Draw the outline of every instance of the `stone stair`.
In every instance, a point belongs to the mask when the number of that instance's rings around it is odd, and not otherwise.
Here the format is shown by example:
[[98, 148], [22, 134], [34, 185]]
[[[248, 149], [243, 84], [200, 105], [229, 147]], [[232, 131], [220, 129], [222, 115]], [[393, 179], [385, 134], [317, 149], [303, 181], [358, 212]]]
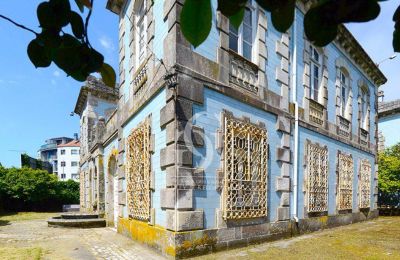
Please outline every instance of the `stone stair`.
[[83, 228], [90, 228], [105, 227], [106, 225], [106, 220], [102, 218], [100, 218], [98, 214], [86, 213], [66, 213], [59, 216], [51, 218], [47, 221], [49, 227], [60, 227]]

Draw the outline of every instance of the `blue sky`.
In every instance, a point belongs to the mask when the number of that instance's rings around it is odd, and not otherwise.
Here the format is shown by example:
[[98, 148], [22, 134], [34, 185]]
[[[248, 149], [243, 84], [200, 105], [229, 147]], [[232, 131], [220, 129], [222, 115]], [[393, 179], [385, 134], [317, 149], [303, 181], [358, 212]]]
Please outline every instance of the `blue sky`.
[[[82, 83], [66, 77], [65, 73], [53, 65], [49, 68], [35, 69], [27, 57], [26, 48], [29, 42], [34, 38], [33, 34], [22, 30], [5, 21], [0, 19], [0, 33], [1, 37], [0, 48], [0, 163], [6, 166], [20, 166], [19, 151], [24, 151], [32, 156], [36, 156], [38, 147], [48, 138], [62, 136], [73, 136], [74, 132], [79, 132], [79, 120], [77, 116], [72, 117], [68, 116], [73, 109]], [[393, 54], [391, 43], [393, 28], [392, 16], [395, 9], [400, 4], [400, 0], [392, 0], [385, 2], [381, 2], [382, 10], [379, 18], [366, 24], [350, 24], [348, 27], [365, 49], [376, 62], [386, 58]], [[118, 66], [118, 16], [105, 9], [106, 0], [96, 0], [89, 30], [89, 35], [92, 45], [105, 56], [105, 60], [117, 70]], [[7, 1], [0, 1], [0, 13], [12, 18], [18, 22], [39, 31], [36, 15], [36, 7], [42, 1], [34, 0], [12, 0]], [[382, 63], [380, 67], [390, 81], [382, 88], [385, 92], [386, 100], [400, 98], [400, 77], [398, 72], [400, 65], [400, 55], [396, 59]]]

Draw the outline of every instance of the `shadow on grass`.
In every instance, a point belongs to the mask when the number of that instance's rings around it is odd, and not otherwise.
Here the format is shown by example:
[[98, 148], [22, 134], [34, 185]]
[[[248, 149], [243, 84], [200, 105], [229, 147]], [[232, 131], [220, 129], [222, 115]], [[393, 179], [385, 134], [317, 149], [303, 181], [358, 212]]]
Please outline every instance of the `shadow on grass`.
[[3, 226], [10, 225], [10, 222], [7, 220], [0, 220], [0, 226]]
[[8, 212], [0, 211], [0, 226], [3, 226], [10, 225], [10, 221], [6, 219], [2, 219], [2, 218], [15, 215], [19, 213], [13, 212]]

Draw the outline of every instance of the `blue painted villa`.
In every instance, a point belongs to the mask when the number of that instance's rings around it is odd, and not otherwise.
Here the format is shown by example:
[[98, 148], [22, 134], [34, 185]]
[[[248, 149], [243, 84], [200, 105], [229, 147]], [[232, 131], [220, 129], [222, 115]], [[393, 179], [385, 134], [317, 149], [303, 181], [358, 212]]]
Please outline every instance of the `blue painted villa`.
[[254, 2], [246, 7], [243, 25], [237, 30], [229, 25], [229, 20], [217, 11], [217, 0], [211, 0], [215, 11], [211, 33], [201, 46], [194, 48], [184, 39], [180, 30], [179, 16], [183, 0], [109, 0], [106, 7], [119, 16], [119, 70], [120, 82], [118, 91], [109, 90], [98, 80], [91, 78], [81, 92], [75, 110], [81, 117], [81, 210], [104, 214], [110, 226], [115, 226], [118, 231], [159, 250], [163, 254], [175, 257], [183, 257], [227, 248], [360, 221], [377, 216], [377, 175], [376, 171], [377, 137], [377, 87], [386, 82], [386, 78], [356, 40], [345, 27], [341, 26], [336, 40], [324, 48], [315, 47], [304, 37], [303, 16], [312, 1], [298, 1], [295, 13], [295, 22], [287, 33], [278, 33], [272, 25], [271, 16]]

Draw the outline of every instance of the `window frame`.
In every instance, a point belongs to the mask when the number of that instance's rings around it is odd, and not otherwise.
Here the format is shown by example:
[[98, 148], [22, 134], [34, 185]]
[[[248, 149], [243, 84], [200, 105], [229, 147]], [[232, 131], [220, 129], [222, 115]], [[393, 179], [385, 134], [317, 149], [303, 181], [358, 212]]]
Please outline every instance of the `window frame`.
[[[322, 79], [322, 67], [321, 54], [314, 45], [310, 45], [310, 84], [309, 95], [310, 99], [314, 100], [314, 101], [318, 102], [319, 98], [319, 89], [321, 85]], [[318, 74], [316, 78], [314, 68], [318, 68]], [[314, 79], [317, 78], [317, 86], [315, 86], [315, 82]], [[314, 56], [315, 52], [318, 56], [317, 60]]]
[[[78, 162], [76, 161], [71, 161], [71, 167], [77, 167], [78, 166]], [[75, 166], [74, 164], [75, 162]]]
[[[142, 63], [146, 60], [147, 50], [147, 15], [146, 17], [147, 1], [143, 0], [138, 2], [134, 9], [134, 25], [136, 29], [134, 32], [135, 34], [135, 67], [138, 68], [140, 67]], [[141, 32], [139, 29], [139, 23], [144, 26], [143, 27], [144, 48], [142, 56], [140, 55], [141, 49], [139, 48], [140, 46]]]
[[60, 155], [65, 155], [66, 154], [66, 150], [65, 149], [61, 149], [60, 151]]
[[61, 167], [66, 167], [66, 162], [65, 161], [61, 161], [60, 164]]
[[[350, 78], [349, 74], [345, 68], [340, 68], [339, 71], [340, 94], [340, 106], [339, 115], [342, 117], [347, 119], [346, 114], [347, 111], [346, 111], [349, 100], [350, 90]], [[343, 94], [343, 90], [345, 91], [344, 96]], [[344, 81], [343, 83], [343, 79], [344, 76]]]
[[[71, 149], [71, 155], [78, 155], [79, 153], [78, 154], [78, 149]], [[75, 152], [75, 153], [74, 154], [74, 152]]]
[[231, 39], [230, 41], [231, 33], [231, 28], [234, 28], [233, 27], [230, 23], [229, 25], [228, 42], [228, 46], [229, 50], [233, 51], [241, 56], [245, 59], [252, 62], [256, 59], [254, 54], [255, 50], [255, 38], [257, 31], [257, 8], [253, 5], [253, 1], [250, 5], [246, 5], [245, 9], [249, 10], [251, 15], [251, 42], [250, 40], [251, 46], [250, 54], [251, 56], [249, 60], [249, 57], [244, 57], [244, 47], [243, 49], [244, 43], [244, 38], [243, 40], [244, 34], [244, 29], [243, 31], [244, 23], [244, 19], [240, 26], [237, 30], [237, 50], [232, 49], [231, 46]]
[[360, 90], [360, 112], [361, 116], [360, 127], [365, 130], [368, 131], [368, 115], [369, 93], [366, 86], [362, 86]]

